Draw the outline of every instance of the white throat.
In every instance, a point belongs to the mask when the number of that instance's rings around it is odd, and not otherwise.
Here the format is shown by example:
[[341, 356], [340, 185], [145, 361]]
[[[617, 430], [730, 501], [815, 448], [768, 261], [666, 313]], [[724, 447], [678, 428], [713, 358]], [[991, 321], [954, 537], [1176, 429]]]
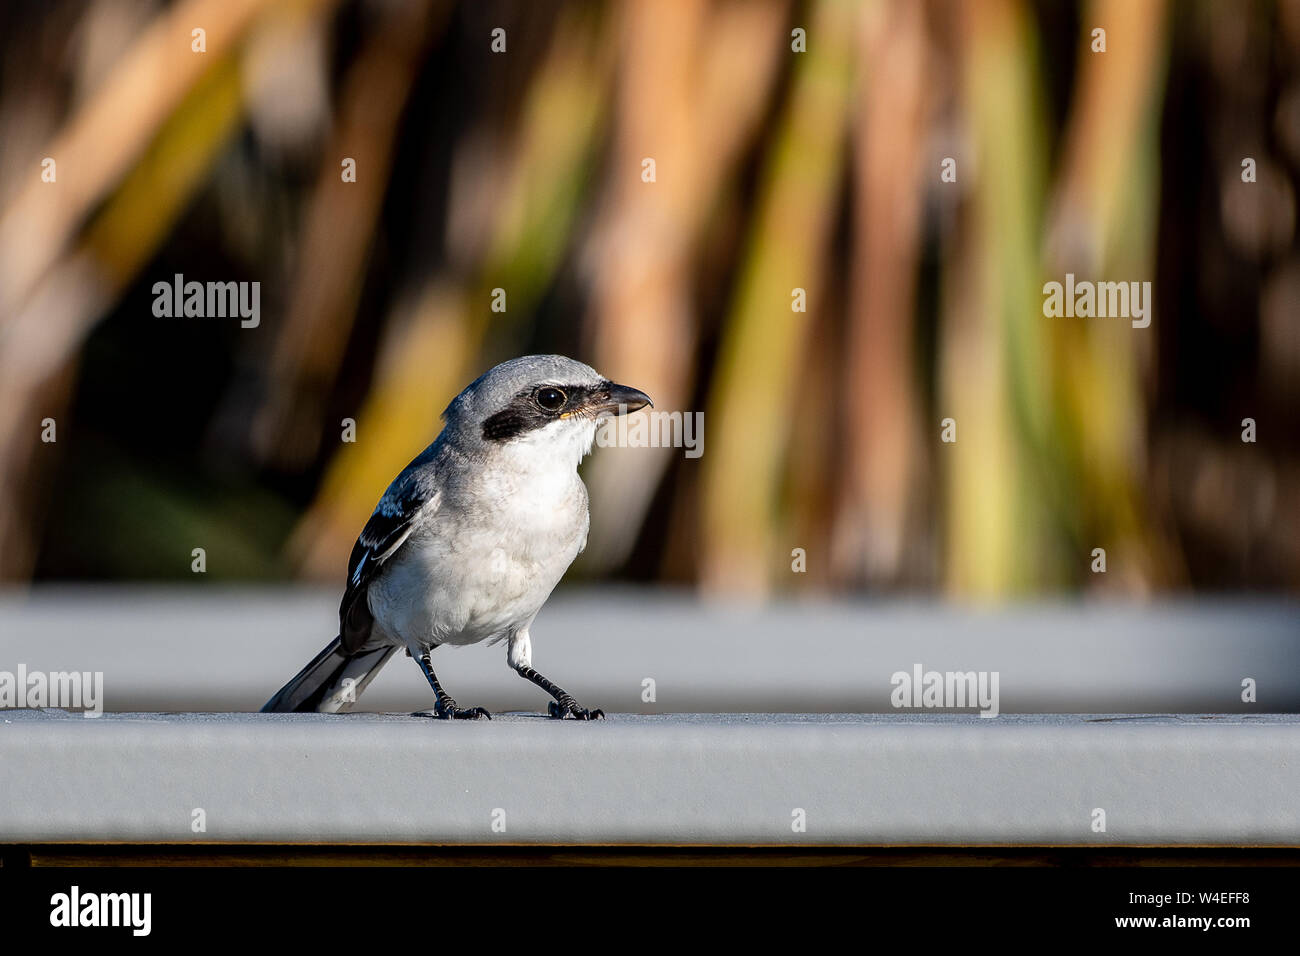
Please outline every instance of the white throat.
[[576, 472], [577, 466], [593, 447], [597, 424], [592, 418], [576, 418], [557, 420], [541, 428], [530, 431], [501, 445], [501, 454], [517, 470], [524, 473], [558, 477]]

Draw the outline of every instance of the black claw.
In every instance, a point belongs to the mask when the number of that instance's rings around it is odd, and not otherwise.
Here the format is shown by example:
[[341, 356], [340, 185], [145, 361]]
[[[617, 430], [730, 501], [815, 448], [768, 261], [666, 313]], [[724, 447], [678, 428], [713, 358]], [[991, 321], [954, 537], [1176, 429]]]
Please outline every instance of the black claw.
[[576, 700], [567, 696], [560, 701], [551, 701], [548, 706], [549, 716], [554, 719], [599, 720], [605, 719], [605, 715], [602, 709], [589, 710], [581, 707]]
[[491, 715], [484, 707], [458, 708], [454, 699], [438, 700], [433, 712], [433, 717], [440, 719], [491, 719]]

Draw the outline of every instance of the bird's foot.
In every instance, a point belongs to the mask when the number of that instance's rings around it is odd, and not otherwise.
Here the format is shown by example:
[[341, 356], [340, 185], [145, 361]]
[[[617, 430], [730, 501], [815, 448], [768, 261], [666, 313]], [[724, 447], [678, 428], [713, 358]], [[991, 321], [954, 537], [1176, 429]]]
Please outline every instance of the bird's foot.
[[432, 712], [432, 716], [439, 719], [491, 719], [491, 715], [484, 707], [459, 708], [453, 699], [446, 698], [438, 700]]
[[550, 701], [548, 708], [549, 716], [554, 719], [599, 720], [605, 719], [605, 715], [602, 709], [595, 709], [589, 710], [580, 706], [574, 698], [566, 694], [557, 701]]

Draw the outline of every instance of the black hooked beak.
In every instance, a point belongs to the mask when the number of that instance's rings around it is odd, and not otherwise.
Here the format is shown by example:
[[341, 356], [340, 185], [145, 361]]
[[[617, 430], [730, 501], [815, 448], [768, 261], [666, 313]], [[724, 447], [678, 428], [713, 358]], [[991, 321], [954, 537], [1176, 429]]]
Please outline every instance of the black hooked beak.
[[613, 383], [609, 383], [592, 397], [597, 415], [604, 414], [619, 415], [633, 412], [647, 406], [653, 407], [653, 403], [649, 396], [638, 389]]

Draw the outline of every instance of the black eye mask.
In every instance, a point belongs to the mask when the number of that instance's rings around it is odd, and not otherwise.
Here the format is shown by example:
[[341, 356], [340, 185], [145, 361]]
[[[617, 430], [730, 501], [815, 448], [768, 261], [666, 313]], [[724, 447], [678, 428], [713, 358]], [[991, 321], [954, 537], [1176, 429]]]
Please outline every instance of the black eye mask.
[[[544, 385], [529, 389], [515, 396], [507, 406], [487, 418], [482, 425], [482, 437], [487, 441], [504, 442], [558, 420], [563, 414], [583, 407], [598, 389], [587, 386], [559, 385]], [[552, 392], [560, 393], [561, 401], [552, 408], [547, 406], [554, 403]]]

